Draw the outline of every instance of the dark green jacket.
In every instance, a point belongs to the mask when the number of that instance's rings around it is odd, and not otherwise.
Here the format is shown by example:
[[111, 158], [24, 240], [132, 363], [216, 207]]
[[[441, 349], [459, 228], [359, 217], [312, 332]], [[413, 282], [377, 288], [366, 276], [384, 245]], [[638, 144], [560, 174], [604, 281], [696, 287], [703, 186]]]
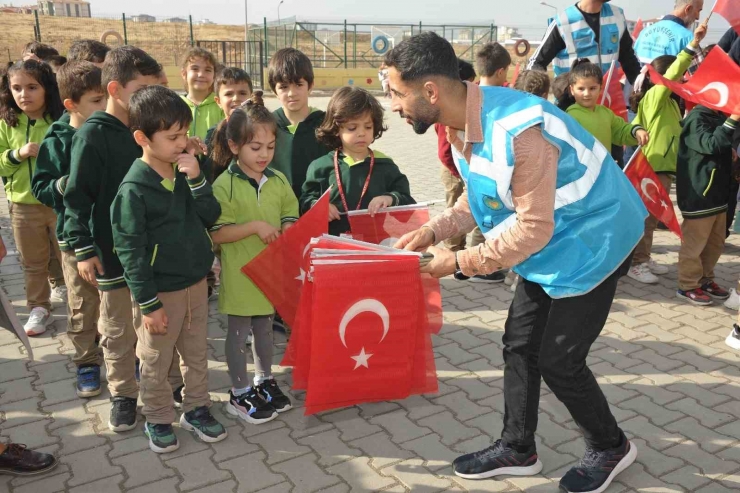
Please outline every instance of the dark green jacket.
[[210, 185], [202, 173], [194, 180], [189, 180], [184, 173], [176, 172], [174, 182], [163, 178], [143, 161], [139, 159], [134, 162], [121, 185], [111, 207], [111, 217], [114, 245], [124, 270], [124, 276], [134, 298], [145, 315], [163, 307], [156, 293], [184, 290], [205, 278], [212, 266], [213, 260], [212, 243], [206, 229], [213, 225], [221, 214], [221, 208], [214, 196]]
[[294, 134], [289, 130], [290, 122], [285, 115], [284, 110], [280, 108], [273, 113], [277, 121], [278, 128], [274, 158], [269, 166], [283, 173], [288, 179], [296, 196], [300, 196], [309, 165], [315, 160], [323, 156], [330, 150], [316, 140], [316, 130], [324, 120], [325, 111], [313, 110], [306, 119], [297, 126]]
[[[393, 198], [393, 206], [416, 204], [415, 200], [411, 197], [409, 181], [389, 156], [375, 150], [375, 164], [368, 188], [358, 209], [366, 209], [373, 198], [387, 194]], [[300, 213], [306, 213], [331, 185], [330, 201], [341, 212], [345, 212], [336, 182], [334, 166], [334, 150], [310, 164], [300, 200]], [[353, 161], [339, 152], [339, 165], [342, 183], [348, 206], [352, 210], [356, 210], [370, 167], [370, 156], [362, 162], [349, 165]], [[329, 222], [329, 233], [335, 235], [348, 232], [350, 228], [347, 216], [343, 215], [341, 219]]]
[[737, 124], [732, 120], [727, 119], [723, 114], [702, 106], [697, 106], [689, 114], [684, 121], [679, 147], [676, 177], [677, 203], [685, 219], [700, 218], [720, 214], [726, 211], [730, 187], [732, 155], [732, 138]]
[[65, 207], [63, 201], [64, 193], [70, 170], [71, 149], [72, 141], [76, 129], [60, 119], [50, 127], [40, 147], [36, 161], [36, 165], [31, 184], [33, 195], [43, 204], [54, 209], [57, 216], [56, 236], [61, 250], [66, 251], [71, 249], [63, 238], [64, 218]]
[[78, 261], [86, 260], [96, 256], [100, 259], [105, 273], [97, 277], [99, 289], [104, 291], [126, 287], [121, 264], [114, 251], [110, 215], [110, 206], [122, 181], [134, 161], [142, 156], [142, 150], [135, 142], [129, 128], [117, 118], [102, 111], [94, 113], [76, 133], [72, 140], [70, 175], [64, 195], [65, 214], [64, 237], [75, 252]]

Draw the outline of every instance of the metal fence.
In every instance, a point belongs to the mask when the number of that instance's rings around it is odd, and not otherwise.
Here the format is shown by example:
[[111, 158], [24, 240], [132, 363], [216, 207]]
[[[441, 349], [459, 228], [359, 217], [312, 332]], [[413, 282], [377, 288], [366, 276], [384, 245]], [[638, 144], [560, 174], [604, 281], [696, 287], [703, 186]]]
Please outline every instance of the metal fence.
[[195, 44], [213, 53], [217, 60], [224, 66], [239, 67], [244, 69], [252, 76], [254, 86], [262, 88], [263, 75], [265, 67], [263, 45], [262, 41], [251, 41], [247, 42], [243, 41], [215, 40], [196, 40]]

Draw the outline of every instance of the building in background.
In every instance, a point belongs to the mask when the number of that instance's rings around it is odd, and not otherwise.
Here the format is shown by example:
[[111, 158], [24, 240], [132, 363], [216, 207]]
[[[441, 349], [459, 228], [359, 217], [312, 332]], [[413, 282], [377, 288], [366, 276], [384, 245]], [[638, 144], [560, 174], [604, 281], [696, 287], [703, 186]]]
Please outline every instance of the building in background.
[[133, 22], [145, 23], [156, 22], [156, 18], [153, 16], [144, 14], [140, 14], [140, 15], [131, 16], [130, 19]]
[[44, 15], [60, 17], [91, 17], [90, 2], [83, 0], [38, 0], [38, 10], [40, 14]]
[[177, 17], [173, 17], [171, 18], [166, 19], [162, 22], [169, 23], [188, 23], [188, 19]]

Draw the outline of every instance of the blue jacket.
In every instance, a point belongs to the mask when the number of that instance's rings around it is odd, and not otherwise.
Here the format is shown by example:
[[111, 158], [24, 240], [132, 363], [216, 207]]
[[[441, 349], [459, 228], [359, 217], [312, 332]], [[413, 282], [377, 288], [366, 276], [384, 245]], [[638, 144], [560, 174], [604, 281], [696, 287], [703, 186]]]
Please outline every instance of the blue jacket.
[[667, 55], [677, 56], [693, 39], [693, 32], [687, 28], [685, 26], [680, 18], [670, 15], [664, 17], [662, 20], [648, 27], [641, 32], [635, 44], [635, 53], [642, 64], [648, 64], [660, 56]]

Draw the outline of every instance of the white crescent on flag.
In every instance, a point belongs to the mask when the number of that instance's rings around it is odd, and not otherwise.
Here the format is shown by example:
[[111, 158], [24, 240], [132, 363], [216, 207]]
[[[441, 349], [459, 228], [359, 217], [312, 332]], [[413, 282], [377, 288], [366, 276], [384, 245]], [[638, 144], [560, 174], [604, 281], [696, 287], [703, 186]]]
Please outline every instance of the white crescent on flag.
[[[302, 282], [303, 283], [305, 283], [306, 272], [302, 269], [301, 265], [299, 274], [295, 279]], [[305, 247], [302, 256], [302, 258], [304, 258], [310, 247], [310, 241]]]
[[[339, 329], [339, 336], [341, 341], [345, 348], [347, 348], [345, 337], [348, 324], [358, 315], [365, 312], [375, 313], [380, 317], [383, 325], [383, 333], [379, 342], [382, 342], [388, 333], [390, 326], [390, 316], [388, 311], [384, 304], [375, 299], [368, 298], [359, 301], [352, 305], [344, 314], [340, 322]], [[351, 357], [356, 362], [353, 371], [362, 366], [369, 369], [368, 360], [374, 354], [365, 352], [364, 345], [359, 354]]]
[[715, 90], [719, 93], [720, 99], [716, 106], [722, 107], [726, 106], [729, 101], [730, 94], [729, 89], [727, 85], [719, 81], [715, 81], [708, 84], [700, 91], [696, 94], [698, 95], [702, 94], [711, 90]]
[[644, 197], [654, 203], [657, 203], [648, 192], [646, 188], [650, 185], [652, 185], [657, 189], [655, 190], [659, 190], [657, 184], [652, 179], [648, 178], [643, 178], [641, 182], [641, 187]]

